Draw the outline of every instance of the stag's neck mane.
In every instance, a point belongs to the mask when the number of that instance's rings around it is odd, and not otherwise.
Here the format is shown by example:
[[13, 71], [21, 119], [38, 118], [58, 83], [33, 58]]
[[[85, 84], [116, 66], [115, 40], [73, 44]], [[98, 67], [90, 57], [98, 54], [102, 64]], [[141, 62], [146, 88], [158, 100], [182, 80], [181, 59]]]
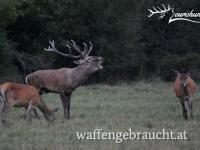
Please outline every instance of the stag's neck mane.
[[88, 79], [88, 77], [93, 73], [88, 72], [88, 71], [84, 64], [82, 64], [72, 69], [72, 85], [73, 89], [74, 89], [82, 84], [82, 83]]

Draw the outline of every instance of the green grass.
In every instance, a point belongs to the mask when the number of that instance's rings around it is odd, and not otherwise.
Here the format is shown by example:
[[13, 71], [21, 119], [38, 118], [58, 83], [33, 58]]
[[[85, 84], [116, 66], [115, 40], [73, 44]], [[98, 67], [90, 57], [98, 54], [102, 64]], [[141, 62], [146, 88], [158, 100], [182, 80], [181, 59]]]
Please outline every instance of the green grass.
[[[68, 120], [63, 123], [63, 111], [61, 101], [58, 95], [52, 94], [44, 95], [43, 98], [48, 106], [52, 109], [56, 107], [60, 107], [59, 112], [57, 112], [54, 126], [48, 127], [43, 117], [41, 121], [33, 119], [32, 127], [26, 127], [26, 122], [18, 116], [24, 113], [23, 109], [15, 108], [12, 109], [9, 114], [9, 120], [10, 126], [6, 128], [0, 128], [0, 149], [3, 150], [52, 150], [101, 150], [127, 150], [134, 149], [141, 150], [145, 149], [160, 150], [198, 150], [200, 146], [200, 100], [199, 102], [200, 95], [198, 90], [194, 98], [194, 119], [186, 121], [183, 119], [181, 106], [178, 100], [173, 93], [172, 83], [157, 82], [153, 83], [137, 82], [136, 83], [124, 84], [114, 86], [104, 85], [94, 85], [85, 87], [85, 86], [79, 88], [72, 94], [71, 109], [71, 120]], [[110, 140], [102, 140], [78, 141], [76, 135], [76, 131], [92, 131], [97, 128], [101, 128], [105, 131], [126, 131], [130, 128], [134, 131], [138, 132], [149, 131], [159, 131], [164, 128], [167, 130], [180, 131], [186, 130], [188, 133], [189, 140], [129, 140], [122, 143], [118, 144]]]

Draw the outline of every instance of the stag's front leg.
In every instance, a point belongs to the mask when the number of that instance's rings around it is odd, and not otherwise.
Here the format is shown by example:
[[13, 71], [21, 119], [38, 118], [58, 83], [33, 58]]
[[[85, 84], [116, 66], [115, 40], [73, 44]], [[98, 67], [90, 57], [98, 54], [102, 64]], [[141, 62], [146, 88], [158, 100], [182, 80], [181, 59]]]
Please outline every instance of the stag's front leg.
[[187, 120], [188, 118], [187, 111], [185, 107], [184, 100], [182, 99], [180, 99], [181, 107], [182, 105], [183, 115], [184, 119]]
[[70, 119], [70, 105], [71, 97], [71, 93], [67, 93], [66, 95], [65, 93], [66, 100], [67, 114], [67, 119]]
[[64, 113], [64, 117], [66, 120], [66, 106], [67, 108], [66, 103], [66, 98], [64, 93], [61, 93], [60, 96], [62, 101]]
[[61, 99], [62, 101], [64, 112], [64, 118], [66, 119], [70, 119], [70, 105], [71, 97], [71, 93], [62, 94], [64, 93], [60, 94]]

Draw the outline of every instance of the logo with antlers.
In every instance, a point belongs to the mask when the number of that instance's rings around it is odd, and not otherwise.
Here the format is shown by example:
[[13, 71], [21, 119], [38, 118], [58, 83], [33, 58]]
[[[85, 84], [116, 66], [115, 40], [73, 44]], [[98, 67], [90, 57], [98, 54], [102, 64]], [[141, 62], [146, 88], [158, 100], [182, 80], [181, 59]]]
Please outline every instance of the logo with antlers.
[[[167, 15], [165, 14], [169, 14], [170, 17], [169, 18], [168, 24], [175, 21], [187, 21], [195, 23], [200, 23], [200, 21], [198, 20], [195, 19], [199, 18], [200, 18], [200, 13], [194, 13], [192, 9], [190, 12], [186, 13], [180, 13], [174, 12], [174, 8], [171, 8], [169, 4], [168, 4], [166, 8], [166, 6], [162, 4], [162, 7], [164, 8], [156, 7], [157, 8], [153, 7], [152, 9], [148, 9], [149, 13], [149, 14], [146, 16], [150, 18], [151, 17], [154, 15], [158, 15], [158, 19], [162, 19]], [[194, 19], [196, 20], [192, 19], [192, 18], [196, 18]]]

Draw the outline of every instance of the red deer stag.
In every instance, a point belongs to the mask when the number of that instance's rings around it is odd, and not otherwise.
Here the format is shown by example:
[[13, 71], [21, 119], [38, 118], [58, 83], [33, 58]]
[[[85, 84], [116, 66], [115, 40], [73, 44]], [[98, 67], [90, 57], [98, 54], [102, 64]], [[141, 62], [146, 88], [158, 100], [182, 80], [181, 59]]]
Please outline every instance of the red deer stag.
[[53, 123], [54, 119], [55, 119], [54, 112], [58, 110], [56, 109], [52, 111], [51, 112], [42, 100], [41, 97], [35, 87], [22, 84], [12, 83], [6, 82], [8, 83], [1, 84], [0, 87], [0, 96], [2, 107], [1, 114], [2, 124], [4, 125], [6, 118], [5, 119], [6, 114], [11, 107], [24, 107], [26, 110], [26, 116], [27, 124], [30, 124], [31, 122], [31, 111], [34, 107], [35, 110], [37, 106], [38, 107], [44, 115], [44, 116], [48, 123]]
[[180, 73], [177, 71], [175, 71], [175, 72], [177, 76], [174, 85], [174, 90], [176, 95], [179, 99], [182, 107], [183, 113], [183, 115], [184, 119], [188, 119], [187, 105], [187, 103], [189, 108], [188, 110], [190, 113], [190, 117], [193, 118], [193, 106], [192, 98], [196, 90], [196, 85], [194, 81], [191, 78], [189, 73]]
[[[61, 55], [66, 57], [70, 57], [78, 60], [74, 61], [74, 63], [78, 64], [78, 66], [74, 68], [62, 68], [54, 70], [40, 70], [26, 76], [26, 82], [27, 84], [35, 86], [37, 90], [38, 90], [40, 94], [47, 92], [59, 93], [61, 98], [64, 110], [64, 118], [66, 119], [70, 119], [70, 104], [71, 94], [73, 90], [80, 86], [88, 77], [99, 70], [103, 69], [102, 63], [103, 65], [103, 58], [101, 57], [93, 56], [89, 56], [89, 55], [93, 48], [93, 46], [91, 42], [89, 42], [90, 46], [86, 45], [88, 44], [83, 43], [84, 48], [82, 51], [80, 48], [72, 39], [71, 41], [67, 41], [66, 47], [69, 49], [69, 54], [63, 53], [56, 49], [54, 42], [55, 41], [49, 41], [50, 45], [47, 50], [46, 47], [44, 50], [49, 52], [53, 52]], [[80, 54], [78, 55], [72, 55], [71, 49], [72, 50], [73, 49]], [[67, 116], [66, 113], [66, 109], [67, 111]]]

